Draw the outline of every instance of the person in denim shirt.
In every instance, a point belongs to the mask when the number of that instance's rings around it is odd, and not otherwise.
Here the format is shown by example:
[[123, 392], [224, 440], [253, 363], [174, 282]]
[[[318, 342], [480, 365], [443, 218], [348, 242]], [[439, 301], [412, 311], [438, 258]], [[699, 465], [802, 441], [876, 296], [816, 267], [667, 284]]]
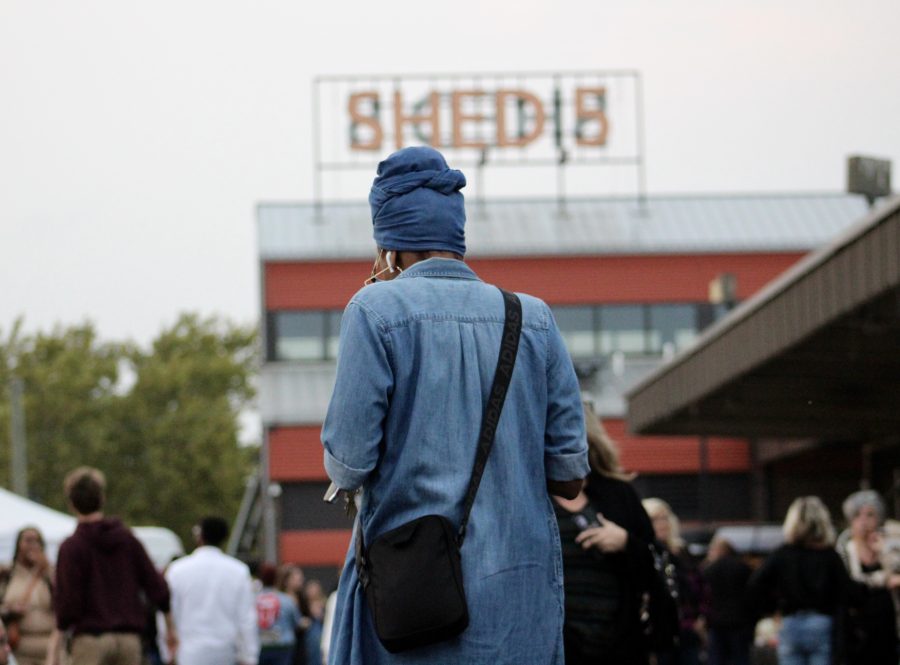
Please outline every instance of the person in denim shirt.
[[[492, 382], [505, 317], [501, 291], [481, 281], [464, 262], [463, 173], [448, 168], [441, 154], [430, 148], [406, 148], [381, 162], [370, 196], [378, 258], [372, 272], [377, 282], [360, 290], [349, 302], [342, 320], [335, 388], [322, 431], [326, 471], [336, 486], [348, 490], [363, 488], [355, 530], [362, 527], [366, 542], [410, 520], [429, 514], [442, 514], [458, 525], [474, 459], [483, 409]], [[397, 654], [389, 654], [377, 639], [362, 585], [358, 582], [352, 542], [341, 577], [328, 662], [338, 665], [393, 663], [562, 665], [563, 586], [559, 535], [549, 493], [575, 497], [589, 469], [580, 391], [572, 364], [547, 304], [521, 293], [523, 320], [518, 355], [494, 443], [473, 508], [461, 555], [470, 622], [463, 634], [440, 643]]]
[[259, 665], [291, 665], [296, 641], [296, 630], [301, 621], [301, 615], [296, 600], [291, 596], [276, 588], [277, 569], [273, 564], [265, 563], [260, 567], [259, 578], [263, 586], [255, 598], [260, 647]]

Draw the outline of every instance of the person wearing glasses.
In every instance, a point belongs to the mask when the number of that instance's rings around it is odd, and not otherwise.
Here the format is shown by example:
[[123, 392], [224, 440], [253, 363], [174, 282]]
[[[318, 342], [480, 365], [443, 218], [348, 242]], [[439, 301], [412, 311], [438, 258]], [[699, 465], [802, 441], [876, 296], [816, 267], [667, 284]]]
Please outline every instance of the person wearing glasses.
[[[402, 149], [381, 162], [369, 196], [377, 256], [369, 284], [353, 296], [343, 314], [334, 390], [322, 431], [326, 471], [337, 488], [353, 491], [362, 488], [357, 525], [368, 542], [407, 521], [438, 513], [459, 527], [476, 452], [484, 407], [497, 365], [505, 317], [504, 296], [465, 263], [464, 174], [449, 167], [441, 154], [429, 146]], [[505, 402], [461, 549], [462, 572], [469, 615], [468, 628], [453, 638], [397, 654], [389, 653], [378, 640], [351, 544], [339, 585], [329, 656], [332, 665], [502, 663], [564, 663], [562, 560], [556, 521], [548, 494], [576, 497], [589, 470], [580, 392], [572, 362], [547, 304], [536, 298], [518, 293], [522, 312], [521, 336]]]

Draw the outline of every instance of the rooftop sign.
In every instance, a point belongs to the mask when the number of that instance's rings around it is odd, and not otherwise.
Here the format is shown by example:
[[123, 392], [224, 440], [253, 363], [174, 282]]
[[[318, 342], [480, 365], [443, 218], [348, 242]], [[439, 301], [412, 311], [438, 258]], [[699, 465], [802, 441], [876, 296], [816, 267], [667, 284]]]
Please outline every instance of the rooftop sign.
[[642, 143], [640, 79], [636, 72], [593, 72], [536, 74], [497, 74], [321, 77], [314, 82], [314, 149], [317, 200], [321, 196], [321, 172], [372, 168], [389, 153], [409, 145], [430, 145], [444, 152], [453, 166], [558, 166], [578, 164], [632, 165], [642, 169]]

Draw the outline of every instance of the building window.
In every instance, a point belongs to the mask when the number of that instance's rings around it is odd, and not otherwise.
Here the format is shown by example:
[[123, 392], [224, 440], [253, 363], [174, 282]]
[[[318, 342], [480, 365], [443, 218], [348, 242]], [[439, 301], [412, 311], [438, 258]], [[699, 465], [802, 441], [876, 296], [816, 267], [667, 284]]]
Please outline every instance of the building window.
[[326, 316], [324, 311], [281, 311], [274, 314], [274, 348], [275, 360], [320, 360], [325, 358], [325, 334]]
[[337, 358], [339, 342], [340, 327], [343, 313], [341, 310], [331, 310], [326, 313], [326, 358], [331, 359]]
[[271, 361], [311, 361], [332, 360], [337, 357], [342, 310], [269, 311], [267, 331], [267, 359]]
[[697, 323], [697, 307], [693, 304], [659, 304], [648, 306], [648, 340], [650, 353], [661, 353], [665, 355], [682, 350], [695, 339], [698, 327]]
[[553, 314], [570, 355], [574, 357], [590, 357], [596, 355], [596, 327], [594, 319], [594, 307], [569, 307], [553, 308]]
[[600, 353], [605, 354], [621, 352], [627, 355], [637, 355], [646, 353], [647, 348], [645, 331], [646, 327], [644, 307], [640, 305], [604, 305], [599, 308], [599, 331]]
[[720, 315], [711, 304], [701, 302], [693, 303], [644, 303], [586, 306], [559, 306], [551, 308], [570, 354], [574, 359], [622, 353], [626, 356], [655, 355], [669, 356], [685, 348], [693, 342], [701, 330]]
[[[686, 347], [697, 337], [697, 333], [725, 313], [709, 303], [653, 303], [604, 305], [554, 306], [552, 311], [568, 351], [573, 358], [590, 358], [619, 352], [627, 356], [644, 355], [669, 355]], [[343, 310], [287, 310], [270, 312], [267, 316], [267, 358], [272, 361], [319, 361], [337, 359]]]

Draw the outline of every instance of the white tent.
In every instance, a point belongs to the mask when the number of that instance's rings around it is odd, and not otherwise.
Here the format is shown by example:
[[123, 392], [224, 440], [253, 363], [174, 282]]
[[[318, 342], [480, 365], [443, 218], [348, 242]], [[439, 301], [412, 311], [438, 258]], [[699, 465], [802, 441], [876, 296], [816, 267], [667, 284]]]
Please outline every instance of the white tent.
[[[55, 562], [59, 547], [63, 540], [73, 533], [76, 527], [76, 519], [72, 516], [57, 511], [0, 488], [0, 565], [8, 565], [12, 559], [16, 536], [20, 529], [27, 526], [37, 526], [45, 540], [47, 555], [51, 562]], [[136, 527], [132, 530], [144, 546], [157, 568], [162, 568], [174, 557], [185, 553], [179, 537], [171, 531], [160, 527]]]

